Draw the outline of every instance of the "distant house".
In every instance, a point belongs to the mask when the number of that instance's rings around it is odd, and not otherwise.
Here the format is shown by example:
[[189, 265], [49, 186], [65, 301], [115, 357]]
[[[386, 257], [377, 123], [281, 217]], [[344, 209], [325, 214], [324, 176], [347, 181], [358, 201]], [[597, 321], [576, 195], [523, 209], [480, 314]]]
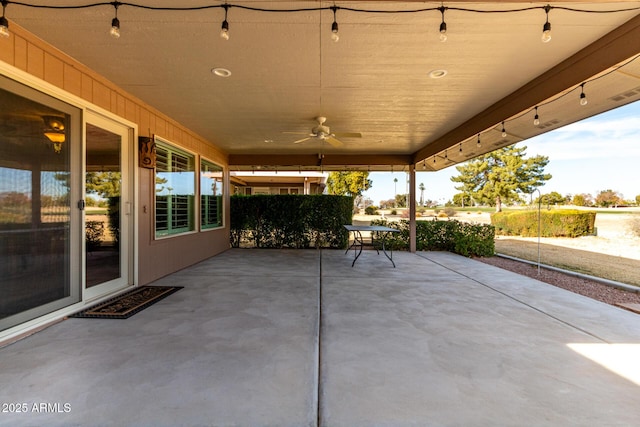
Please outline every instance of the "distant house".
[[286, 171], [282, 172], [268, 171], [230, 171], [230, 178], [231, 194], [255, 195], [260, 194], [322, 194], [325, 190], [328, 173], [313, 171], [304, 171], [296, 172]]

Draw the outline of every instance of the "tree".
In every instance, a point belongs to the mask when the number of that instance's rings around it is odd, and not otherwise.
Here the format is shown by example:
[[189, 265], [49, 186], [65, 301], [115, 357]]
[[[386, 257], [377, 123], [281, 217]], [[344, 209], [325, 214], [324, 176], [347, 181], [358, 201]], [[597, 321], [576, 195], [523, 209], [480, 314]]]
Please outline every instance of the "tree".
[[420, 183], [419, 185], [420, 195], [420, 203], [419, 201], [420, 206], [424, 206], [424, 194], [425, 188], [424, 183]]
[[384, 200], [380, 201], [380, 208], [383, 209], [387, 209], [395, 207], [395, 199], [387, 199], [389, 200]]
[[395, 207], [399, 207], [403, 208], [407, 207], [407, 203], [406, 205], [407, 199], [407, 194], [396, 194], [395, 201]]
[[453, 197], [453, 205], [463, 207], [467, 206], [471, 206], [471, 200], [470, 196], [463, 193], [456, 193]]
[[562, 195], [557, 192], [552, 192], [547, 194], [543, 194], [540, 198], [536, 198], [534, 202], [536, 204], [540, 203], [548, 206], [553, 205], [564, 204], [566, 200]]
[[463, 185], [454, 188], [477, 201], [496, 207], [496, 211], [500, 213], [503, 203], [520, 201], [520, 194], [530, 194], [552, 176], [544, 173], [544, 167], [548, 164], [549, 160], [547, 156], [537, 156], [525, 158], [527, 146], [520, 147], [510, 146], [505, 147], [471, 160], [456, 167], [460, 175], [450, 178], [454, 182], [458, 182]]
[[121, 187], [121, 172], [87, 172], [85, 180], [87, 193], [92, 194], [96, 194], [103, 198], [107, 198], [120, 195]]
[[640, 195], [636, 195], [635, 199], [636, 205], [640, 206]]
[[590, 194], [582, 193], [583, 194], [578, 194], [574, 195], [571, 203], [576, 206], [592, 206], [593, 204], [593, 199], [591, 195]]
[[[397, 200], [397, 185], [398, 179], [396, 178], [394, 178], [394, 199]], [[397, 203], [395, 206], [397, 207]]]
[[372, 181], [368, 179], [369, 172], [352, 171], [354, 172], [331, 172], [327, 180], [327, 193], [335, 195], [360, 196], [362, 192], [368, 190], [372, 185]]
[[595, 203], [599, 206], [606, 207], [613, 206], [617, 206], [618, 204], [622, 204], [623, 200], [620, 194], [610, 189], [606, 190], [602, 190], [596, 197]]

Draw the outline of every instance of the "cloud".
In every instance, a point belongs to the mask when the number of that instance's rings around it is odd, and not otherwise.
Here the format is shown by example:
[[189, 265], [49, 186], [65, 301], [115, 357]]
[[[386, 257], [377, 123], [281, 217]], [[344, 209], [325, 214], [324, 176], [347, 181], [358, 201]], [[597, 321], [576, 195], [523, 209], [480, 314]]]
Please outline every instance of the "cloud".
[[640, 153], [640, 102], [626, 107], [622, 115], [616, 110], [617, 114], [608, 113], [575, 123], [523, 142], [528, 148], [528, 155], [538, 154], [548, 156], [551, 160], [610, 159], [617, 159], [633, 157], [640, 158]]

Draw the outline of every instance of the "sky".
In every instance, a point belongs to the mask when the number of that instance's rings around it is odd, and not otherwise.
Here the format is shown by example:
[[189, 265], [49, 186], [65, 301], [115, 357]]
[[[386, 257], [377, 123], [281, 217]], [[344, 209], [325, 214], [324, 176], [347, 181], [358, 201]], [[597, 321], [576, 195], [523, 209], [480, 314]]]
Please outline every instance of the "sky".
[[[549, 156], [549, 162], [544, 171], [553, 175], [539, 190], [544, 194], [556, 191], [562, 195], [587, 193], [595, 197], [600, 191], [610, 189], [621, 193], [625, 199], [635, 200], [636, 195], [640, 195], [640, 101], [639, 101], [530, 139], [517, 144], [517, 146], [527, 146], [526, 157], [540, 155]], [[424, 172], [416, 169], [416, 199], [420, 199], [420, 193], [417, 186], [424, 182], [425, 188], [424, 198], [443, 203], [452, 199], [453, 195], [459, 192], [449, 178], [459, 174], [453, 165], [437, 172]], [[381, 200], [393, 199], [395, 194], [406, 194], [408, 190], [408, 175], [404, 172], [372, 172], [369, 176], [373, 183], [372, 188], [362, 194], [378, 205]], [[397, 185], [393, 183], [394, 178], [398, 179]]]

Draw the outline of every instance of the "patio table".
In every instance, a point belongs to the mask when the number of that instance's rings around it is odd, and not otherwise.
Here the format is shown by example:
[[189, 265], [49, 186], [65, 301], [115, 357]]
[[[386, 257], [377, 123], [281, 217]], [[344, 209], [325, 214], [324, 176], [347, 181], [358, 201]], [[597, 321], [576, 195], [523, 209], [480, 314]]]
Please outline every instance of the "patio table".
[[[358, 225], [344, 225], [348, 232], [353, 233], [354, 239], [353, 243], [349, 246], [345, 252], [345, 255], [353, 247], [355, 257], [352, 263], [352, 268], [360, 255], [365, 244], [362, 234], [362, 232], [380, 232], [383, 254], [392, 262], [394, 269], [396, 266], [392, 258], [393, 252], [391, 247], [388, 253], [386, 250], [386, 240], [389, 235], [393, 233], [399, 233], [400, 230], [384, 226]], [[379, 255], [378, 249], [374, 247]]]

